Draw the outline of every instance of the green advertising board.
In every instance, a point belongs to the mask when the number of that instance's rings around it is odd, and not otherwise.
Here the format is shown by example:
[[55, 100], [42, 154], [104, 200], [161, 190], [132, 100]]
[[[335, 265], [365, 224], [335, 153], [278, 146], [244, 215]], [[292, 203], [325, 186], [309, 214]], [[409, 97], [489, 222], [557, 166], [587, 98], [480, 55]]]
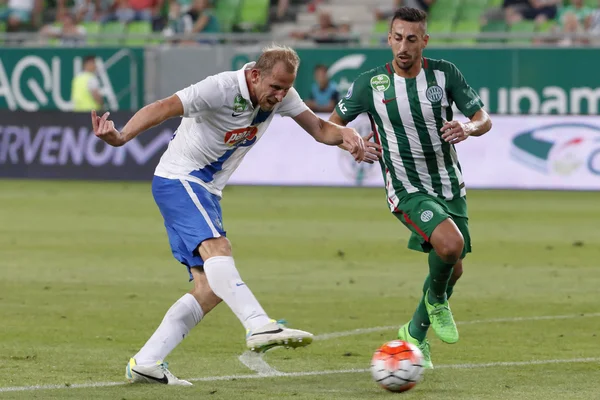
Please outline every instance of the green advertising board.
[[133, 48], [122, 49], [116, 48], [28, 48], [24, 49], [14, 48], [1, 48], [0, 53], [0, 109], [32, 111], [45, 110], [56, 110], [67, 111], [71, 110], [71, 84], [73, 76], [82, 70], [82, 59], [88, 55], [96, 55], [97, 65], [97, 73], [107, 110], [136, 110], [143, 104], [144, 60], [143, 49]]
[[[465, 76], [468, 82], [481, 96], [489, 112], [496, 114], [599, 114], [600, 80], [598, 73], [600, 69], [600, 50], [592, 48], [498, 48], [493, 49], [445, 48], [425, 49], [425, 57], [448, 60], [456, 64]], [[327, 65], [330, 78], [337, 83], [341, 93], [345, 93], [354, 79], [362, 72], [392, 60], [391, 50], [386, 48], [355, 49], [347, 48], [320, 48], [318, 49], [297, 49], [301, 63], [295, 87], [304, 99], [308, 98], [313, 80], [313, 69], [317, 64]], [[234, 58], [232, 63], [234, 68], [239, 68], [242, 63], [249, 60], [249, 56], [239, 55]]]

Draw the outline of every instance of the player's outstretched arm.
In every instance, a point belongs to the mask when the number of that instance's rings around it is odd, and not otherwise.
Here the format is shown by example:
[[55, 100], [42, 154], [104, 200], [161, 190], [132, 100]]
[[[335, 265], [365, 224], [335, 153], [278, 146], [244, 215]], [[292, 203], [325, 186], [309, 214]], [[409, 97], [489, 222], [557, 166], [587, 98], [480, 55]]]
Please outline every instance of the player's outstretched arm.
[[492, 125], [491, 119], [485, 110], [481, 109], [474, 113], [470, 118], [470, 122], [464, 123], [457, 121], [444, 121], [444, 124], [440, 131], [442, 139], [450, 143], [455, 144], [465, 140], [470, 136], [480, 136], [486, 133], [491, 129]]
[[337, 145], [351, 153], [357, 162], [365, 161], [365, 146], [362, 138], [356, 130], [335, 124], [331, 122], [322, 119], [309, 110], [306, 110], [293, 118], [297, 123], [317, 141], [329, 145]]
[[[381, 152], [382, 150], [381, 145], [370, 140], [374, 137], [373, 131], [370, 134], [363, 138], [365, 145], [365, 161], [369, 163], [373, 163], [378, 161], [381, 157]], [[335, 124], [342, 126], [346, 126], [347, 122], [342, 119], [335, 109], [330, 116], [329, 121]]]
[[168, 98], [156, 101], [144, 107], [134, 114], [120, 133], [114, 126], [114, 122], [108, 119], [110, 113], [106, 112], [102, 117], [98, 116], [95, 111], [91, 111], [92, 124], [94, 132], [96, 136], [110, 145], [116, 147], [123, 145], [137, 136], [144, 131], [165, 121], [170, 118], [183, 115], [184, 111], [183, 104], [177, 95], [173, 95]]

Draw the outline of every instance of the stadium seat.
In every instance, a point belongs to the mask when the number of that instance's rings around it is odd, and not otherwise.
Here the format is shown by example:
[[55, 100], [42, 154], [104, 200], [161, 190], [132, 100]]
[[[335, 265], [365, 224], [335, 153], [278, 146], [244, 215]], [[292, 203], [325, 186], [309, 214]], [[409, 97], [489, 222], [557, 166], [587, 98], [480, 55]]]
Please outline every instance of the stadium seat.
[[[47, 44], [50, 46], [55, 46], [53, 47], [60, 46], [60, 39], [58, 38], [50, 38], [47, 40]], [[57, 28], [62, 28], [62, 23], [56, 22], [55, 21], [52, 25], [52, 27]]]
[[502, 7], [503, 3], [503, 0], [489, 0], [487, 6], [489, 8], [498, 8]]
[[548, 21], [544, 21], [544, 22], [539, 24], [537, 28], [537, 31], [542, 33], [551, 32], [556, 23], [557, 22], [553, 20], [549, 20]]
[[[513, 24], [512, 25], [509, 30], [509, 32], [514, 33], [531, 33], [535, 32], [535, 23], [532, 21], [528, 21], [524, 20]], [[531, 44], [533, 39], [529, 38], [510, 38], [508, 42], [512, 44]]]
[[[470, 21], [462, 21], [457, 23], [454, 28], [453, 32], [456, 33], [466, 34], [467, 33], [474, 34], [479, 33], [481, 28], [478, 20], [474, 20]], [[452, 43], [466, 46], [475, 45], [477, 41], [475, 37], [471, 38], [460, 38], [452, 39]]]
[[215, 15], [217, 18], [223, 32], [231, 32], [234, 25], [238, 22], [241, 0], [219, 0], [216, 5], [215, 11]]
[[436, 2], [431, 6], [429, 13], [429, 17], [430, 21], [453, 21], [458, 13], [459, 7], [459, 0], [449, 0]]
[[386, 20], [376, 22], [373, 28], [373, 34], [378, 37], [374, 37], [371, 41], [371, 45], [381, 45], [387, 43], [387, 34], [389, 31], [389, 22]]
[[[107, 22], [102, 26], [101, 33], [104, 34], [111, 35], [111, 37], [103, 38], [99, 41], [102, 45], [111, 46], [121, 46], [125, 33], [126, 28], [124, 24], [119, 22]], [[114, 36], [119, 35], [121, 36]]]
[[[485, 25], [481, 27], [481, 33], [498, 33], [507, 31], [507, 24], [503, 21], [490, 21]], [[501, 43], [505, 42], [505, 39], [497, 38], [480, 38], [477, 42], [484, 43]]]
[[[146, 21], [134, 21], [127, 24], [126, 33], [138, 36], [152, 34], [152, 26], [150, 22]], [[150, 43], [154, 43], [156, 41], [152, 41], [142, 38], [144, 37], [133, 37], [131, 38], [128, 36], [125, 41], [125, 45], [129, 47], [142, 47]]]
[[93, 21], [83, 21], [85, 22], [81, 22], [81, 24], [85, 30], [87, 35], [91, 35], [95, 37], [89, 38], [86, 40], [87, 44], [93, 46], [98, 45], [99, 41], [98, 36], [96, 36], [100, 33], [101, 29], [101, 26], [99, 22]]
[[479, 19], [485, 11], [484, 7], [480, 5], [473, 5], [467, 6], [463, 5], [458, 13], [458, 21], [462, 21], [466, 22], [471, 21], [479, 21]]
[[439, 35], [443, 34], [446, 35], [452, 33], [453, 22], [448, 20], [446, 21], [432, 21], [428, 26], [428, 32], [430, 36], [429, 44], [434, 45], [438, 45], [447, 44], [450, 40], [446, 38], [439, 38]]
[[[6, 31], [6, 26], [5, 22], [1, 21], [0, 22], [0, 35], [5, 33]], [[4, 37], [0, 36], [0, 44], [3, 44], [4, 42]]]
[[266, 31], [268, 28], [269, 6], [270, 4], [269, 0], [243, 0], [242, 5], [240, 10], [239, 27], [240, 28], [245, 31]]

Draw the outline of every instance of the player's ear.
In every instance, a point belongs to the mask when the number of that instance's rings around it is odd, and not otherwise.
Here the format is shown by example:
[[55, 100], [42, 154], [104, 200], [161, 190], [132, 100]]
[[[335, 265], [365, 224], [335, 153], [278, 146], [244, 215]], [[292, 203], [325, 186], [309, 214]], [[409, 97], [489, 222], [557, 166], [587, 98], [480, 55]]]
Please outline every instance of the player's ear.
[[426, 33], [423, 37], [424, 45], [424, 47], [426, 47], [428, 43], [429, 39], [429, 35], [427, 34]]
[[251, 72], [251, 80], [253, 84], [259, 83], [258, 82], [260, 78], [260, 70], [256, 69], [252, 69]]

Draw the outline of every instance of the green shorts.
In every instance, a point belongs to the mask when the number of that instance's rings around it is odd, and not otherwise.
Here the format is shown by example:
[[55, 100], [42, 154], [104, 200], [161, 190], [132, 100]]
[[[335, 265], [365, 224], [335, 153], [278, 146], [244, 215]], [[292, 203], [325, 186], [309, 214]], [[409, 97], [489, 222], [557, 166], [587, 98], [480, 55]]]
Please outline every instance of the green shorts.
[[422, 193], [414, 193], [406, 196], [401, 200], [394, 214], [412, 233], [408, 243], [408, 248], [427, 253], [432, 249], [429, 239], [435, 228], [442, 222], [448, 218], [452, 219], [462, 234], [464, 239], [464, 247], [461, 258], [465, 257], [467, 253], [471, 252], [471, 241], [468, 224], [466, 196], [454, 200], [448, 201]]

